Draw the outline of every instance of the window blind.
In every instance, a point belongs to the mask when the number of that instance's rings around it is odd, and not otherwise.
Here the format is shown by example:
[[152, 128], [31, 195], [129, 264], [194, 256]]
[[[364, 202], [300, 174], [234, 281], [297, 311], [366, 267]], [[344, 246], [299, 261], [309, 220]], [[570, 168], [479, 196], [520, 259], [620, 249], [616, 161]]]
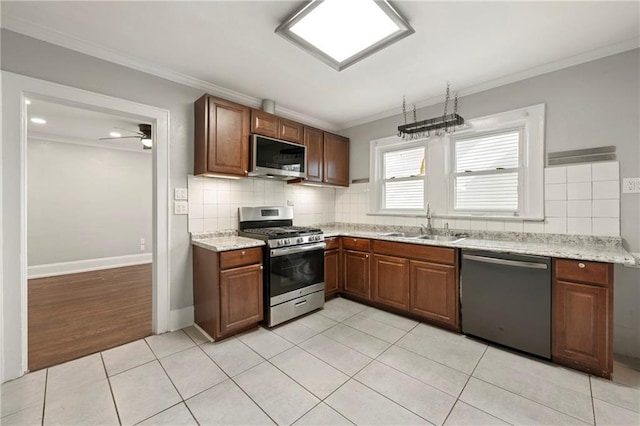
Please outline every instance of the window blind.
[[383, 208], [393, 210], [422, 210], [424, 207], [424, 170], [425, 150], [424, 146], [385, 151], [382, 157], [383, 165], [383, 185], [382, 189], [383, 197]]
[[466, 211], [501, 212], [514, 212], [518, 210], [519, 204], [519, 187], [520, 171], [519, 167], [520, 131], [516, 130], [455, 141], [454, 209]]

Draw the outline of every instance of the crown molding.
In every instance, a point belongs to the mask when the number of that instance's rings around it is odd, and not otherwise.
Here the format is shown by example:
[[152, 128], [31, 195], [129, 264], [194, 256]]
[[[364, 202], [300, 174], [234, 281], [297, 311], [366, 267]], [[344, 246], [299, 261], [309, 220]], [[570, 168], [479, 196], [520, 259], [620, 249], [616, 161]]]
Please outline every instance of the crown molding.
[[[604, 47], [552, 62], [520, 72], [512, 74], [492, 80], [458, 90], [458, 95], [460, 98], [516, 82], [524, 80], [555, 71], [613, 55], [638, 48], [640, 47], [640, 37], [636, 37]], [[338, 129], [343, 130], [382, 119], [401, 115], [397, 108], [386, 111], [359, 119], [338, 124]], [[417, 109], [439, 104], [444, 101], [442, 96], [438, 96], [420, 101], [415, 104]]]
[[[209, 94], [255, 108], [260, 108], [263, 100], [178, 72], [151, 62], [141, 60], [94, 43], [78, 38], [14, 17], [3, 15], [2, 20], [2, 27], [15, 32], [49, 43], [130, 68], [186, 86], [204, 91]], [[276, 106], [276, 113], [281, 116], [319, 128], [335, 131], [339, 128], [336, 123], [328, 122], [287, 108]]]
[[27, 139], [37, 141], [52, 142], [79, 145], [95, 148], [99, 148], [147, 154], [151, 154], [153, 150], [149, 149], [145, 150], [141, 148], [142, 144], [140, 144], [140, 148], [126, 147], [110, 145], [106, 142], [100, 141], [88, 141], [84, 139], [75, 138], [61, 135], [54, 135], [45, 133], [29, 131]]

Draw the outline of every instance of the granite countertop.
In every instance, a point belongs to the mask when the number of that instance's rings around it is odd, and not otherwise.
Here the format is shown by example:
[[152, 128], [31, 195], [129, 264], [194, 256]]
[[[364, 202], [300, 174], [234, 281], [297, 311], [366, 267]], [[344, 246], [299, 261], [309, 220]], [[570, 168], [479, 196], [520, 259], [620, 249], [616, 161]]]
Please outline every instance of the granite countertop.
[[264, 241], [250, 238], [242, 237], [235, 235], [192, 235], [192, 244], [209, 250], [219, 252], [264, 246], [265, 245]]
[[601, 244], [586, 244], [582, 241], [571, 242], [567, 241], [516, 241], [468, 237], [454, 242], [449, 242], [417, 239], [409, 237], [389, 236], [380, 235], [384, 233], [393, 231], [381, 231], [361, 230], [349, 228], [331, 227], [322, 227], [325, 237], [342, 236], [348, 236], [425, 245], [456, 248], [485, 250], [506, 253], [525, 254], [610, 263], [616, 263], [631, 266], [636, 266], [636, 259], [621, 246], [609, 243]]

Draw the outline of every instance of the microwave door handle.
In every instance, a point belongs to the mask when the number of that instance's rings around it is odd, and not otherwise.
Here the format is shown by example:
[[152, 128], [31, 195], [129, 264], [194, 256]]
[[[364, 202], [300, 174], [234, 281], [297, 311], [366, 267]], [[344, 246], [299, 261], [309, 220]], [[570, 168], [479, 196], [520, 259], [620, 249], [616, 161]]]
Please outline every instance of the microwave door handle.
[[277, 257], [292, 254], [300, 253], [315, 250], [323, 250], [327, 245], [323, 242], [319, 243], [308, 245], [299, 246], [280, 248], [271, 250], [271, 257]]

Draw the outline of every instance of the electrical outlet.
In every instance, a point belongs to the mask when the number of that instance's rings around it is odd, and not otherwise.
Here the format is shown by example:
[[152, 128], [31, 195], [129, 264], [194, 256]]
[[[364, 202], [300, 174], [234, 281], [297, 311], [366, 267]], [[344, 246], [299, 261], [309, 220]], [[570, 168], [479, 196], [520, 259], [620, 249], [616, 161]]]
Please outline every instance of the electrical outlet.
[[146, 245], [142, 244], [140, 246], [140, 251], [144, 252], [143, 251], [145, 250], [145, 246]]
[[174, 188], [174, 199], [177, 200], [187, 200], [188, 198], [188, 192], [187, 188]]
[[144, 238], [140, 238], [140, 245], [144, 245], [145, 244], [145, 240]]
[[623, 188], [622, 192], [625, 193], [640, 193], [640, 177], [635, 177], [637, 178], [623, 178]]
[[187, 215], [188, 213], [188, 203], [185, 201], [174, 201], [174, 214], [177, 215]]

